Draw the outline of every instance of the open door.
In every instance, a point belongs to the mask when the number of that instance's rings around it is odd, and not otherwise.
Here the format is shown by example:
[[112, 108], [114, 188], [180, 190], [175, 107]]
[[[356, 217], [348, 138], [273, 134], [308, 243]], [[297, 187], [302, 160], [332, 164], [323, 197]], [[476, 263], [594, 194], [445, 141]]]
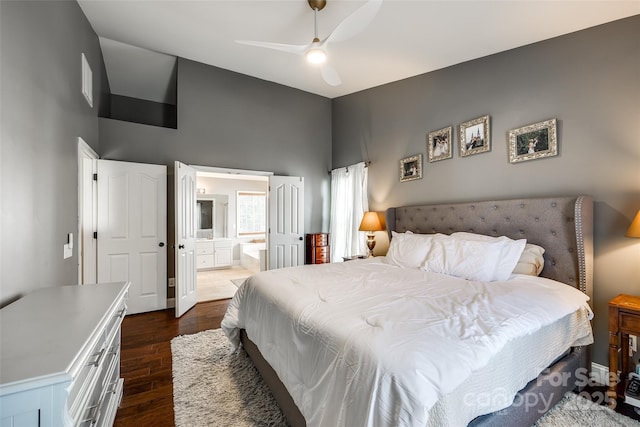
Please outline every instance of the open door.
[[104, 160], [97, 160], [98, 213], [97, 218], [97, 279], [98, 283], [125, 281], [131, 282], [127, 303], [129, 314], [165, 309], [167, 302], [167, 255], [166, 251], [167, 219], [166, 211], [167, 166]]
[[78, 284], [88, 284], [97, 282], [97, 239], [94, 232], [97, 232], [97, 180], [94, 180], [94, 174], [97, 174], [97, 164], [98, 154], [80, 137], [78, 137], [78, 194], [79, 200], [78, 204], [79, 210], [78, 218], [79, 222], [78, 235]]
[[175, 265], [175, 316], [180, 317], [197, 303], [196, 249], [196, 170], [176, 160], [174, 173], [175, 227], [174, 253]]
[[274, 269], [300, 265], [304, 264], [304, 177], [271, 176], [269, 180], [269, 198], [268, 202], [269, 208], [268, 247], [269, 269]]

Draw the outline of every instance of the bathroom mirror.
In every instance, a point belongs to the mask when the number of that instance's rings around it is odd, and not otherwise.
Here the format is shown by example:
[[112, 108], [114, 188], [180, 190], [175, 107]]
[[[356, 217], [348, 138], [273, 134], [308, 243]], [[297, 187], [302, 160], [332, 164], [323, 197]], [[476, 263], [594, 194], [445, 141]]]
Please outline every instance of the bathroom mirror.
[[220, 194], [199, 194], [197, 198], [197, 206], [198, 236], [208, 238], [226, 238], [228, 235], [228, 195]]

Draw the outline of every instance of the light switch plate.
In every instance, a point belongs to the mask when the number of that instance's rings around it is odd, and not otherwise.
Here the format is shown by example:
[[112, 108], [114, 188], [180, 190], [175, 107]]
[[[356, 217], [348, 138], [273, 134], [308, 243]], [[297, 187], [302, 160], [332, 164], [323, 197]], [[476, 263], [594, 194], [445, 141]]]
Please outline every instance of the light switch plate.
[[63, 247], [64, 254], [63, 255], [64, 259], [68, 259], [68, 258], [72, 257], [73, 253], [73, 249], [71, 248], [69, 244], [65, 244]]

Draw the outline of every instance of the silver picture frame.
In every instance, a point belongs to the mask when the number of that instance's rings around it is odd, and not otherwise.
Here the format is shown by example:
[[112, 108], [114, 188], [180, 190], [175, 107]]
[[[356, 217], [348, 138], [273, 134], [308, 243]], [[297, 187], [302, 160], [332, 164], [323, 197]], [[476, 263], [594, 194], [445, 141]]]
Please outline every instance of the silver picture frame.
[[453, 130], [451, 126], [428, 133], [427, 139], [427, 148], [428, 162], [434, 162], [452, 158], [453, 148], [453, 142], [452, 140]]
[[422, 154], [417, 154], [400, 160], [400, 182], [412, 181], [413, 180], [422, 179], [423, 175], [422, 170]]
[[459, 127], [460, 156], [464, 157], [471, 155], [490, 151], [491, 147], [490, 134], [490, 117], [487, 115], [462, 123]]
[[509, 131], [508, 144], [509, 162], [514, 163], [554, 156], [558, 155], [557, 124], [556, 118], [529, 125]]

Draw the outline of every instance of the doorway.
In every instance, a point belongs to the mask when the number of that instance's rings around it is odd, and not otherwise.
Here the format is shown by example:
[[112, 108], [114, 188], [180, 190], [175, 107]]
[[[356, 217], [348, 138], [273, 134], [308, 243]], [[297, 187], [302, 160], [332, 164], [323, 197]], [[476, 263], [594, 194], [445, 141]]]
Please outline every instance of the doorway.
[[266, 239], [267, 223], [267, 206], [266, 201], [270, 173], [231, 172], [215, 168], [196, 167], [197, 231], [197, 280], [197, 302], [231, 298], [245, 279], [253, 274], [266, 269], [267, 251]]

